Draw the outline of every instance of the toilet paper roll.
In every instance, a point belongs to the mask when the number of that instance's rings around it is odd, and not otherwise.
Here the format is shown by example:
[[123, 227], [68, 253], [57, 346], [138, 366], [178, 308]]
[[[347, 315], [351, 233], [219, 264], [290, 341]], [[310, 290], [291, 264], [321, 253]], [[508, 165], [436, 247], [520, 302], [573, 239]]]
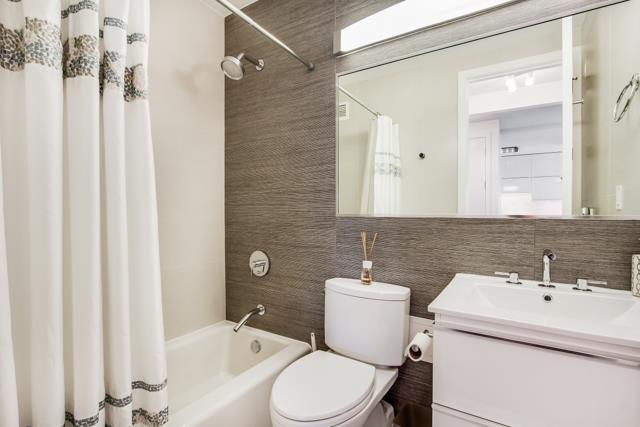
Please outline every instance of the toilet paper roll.
[[406, 348], [405, 355], [409, 357], [413, 362], [432, 360], [432, 351], [433, 339], [428, 335], [424, 333], [417, 333]]

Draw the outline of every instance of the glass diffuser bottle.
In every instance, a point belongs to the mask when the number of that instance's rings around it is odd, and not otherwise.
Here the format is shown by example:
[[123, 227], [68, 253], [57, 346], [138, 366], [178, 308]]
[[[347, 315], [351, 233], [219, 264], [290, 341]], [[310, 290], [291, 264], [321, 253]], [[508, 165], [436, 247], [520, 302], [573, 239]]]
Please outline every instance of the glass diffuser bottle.
[[373, 282], [372, 271], [372, 260], [373, 250], [377, 237], [378, 233], [375, 233], [370, 248], [368, 245], [367, 233], [363, 231], [361, 234], [362, 245], [364, 258], [363, 257], [362, 268], [360, 278], [362, 285], [369, 285]]
[[360, 276], [361, 282], [361, 283], [365, 285], [369, 285], [371, 284], [373, 280], [372, 273], [372, 261], [366, 260], [365, 259], [362, 263], [361, 278]]

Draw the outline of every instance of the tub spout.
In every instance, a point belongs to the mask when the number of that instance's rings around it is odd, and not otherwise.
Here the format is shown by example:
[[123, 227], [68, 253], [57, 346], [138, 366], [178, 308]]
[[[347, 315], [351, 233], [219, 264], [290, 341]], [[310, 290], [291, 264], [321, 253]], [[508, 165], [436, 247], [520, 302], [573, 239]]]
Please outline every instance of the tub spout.
[[234, 332], [238, 332], [251, 317], [257, 314], [261, 316], [265, 314], [266, 313], [266, 309], [264, 305], [258, 303], [257, 307], [252, 310], [245, 315], [233, 328]]

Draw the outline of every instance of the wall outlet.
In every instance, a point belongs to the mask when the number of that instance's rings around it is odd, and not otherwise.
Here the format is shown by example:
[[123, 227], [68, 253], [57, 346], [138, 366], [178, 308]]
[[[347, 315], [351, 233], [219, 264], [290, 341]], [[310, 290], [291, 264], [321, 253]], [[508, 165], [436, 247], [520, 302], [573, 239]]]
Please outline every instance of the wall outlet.
[[624, 190], [623, 185], [617, 185], [615, 189], [615, 206], [616, 210], [620, 211], [624, 209]]

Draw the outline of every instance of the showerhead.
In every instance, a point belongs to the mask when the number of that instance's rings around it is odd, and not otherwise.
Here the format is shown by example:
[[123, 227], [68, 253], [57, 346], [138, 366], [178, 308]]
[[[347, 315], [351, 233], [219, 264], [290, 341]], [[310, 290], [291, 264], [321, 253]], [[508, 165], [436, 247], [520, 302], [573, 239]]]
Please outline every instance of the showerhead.
[[224, 74], [229, 78], [233, 80], [239, 80], [243, 78], [245, 70], [242, 62], [233, 56], [225, 56], [221, 63], [221, 67]]
[[240, 80], [244, 77], [245, 71], [242, 58], [255, 65], [257, 71], [261, 71], [264, 67], [264, 61], [261, 59], [256, 59], [248, 55], [243, 52], [236, 56], [225, 56], [221, 63], [221, 68], [224, 74], [229, 78], [233, 80]]

